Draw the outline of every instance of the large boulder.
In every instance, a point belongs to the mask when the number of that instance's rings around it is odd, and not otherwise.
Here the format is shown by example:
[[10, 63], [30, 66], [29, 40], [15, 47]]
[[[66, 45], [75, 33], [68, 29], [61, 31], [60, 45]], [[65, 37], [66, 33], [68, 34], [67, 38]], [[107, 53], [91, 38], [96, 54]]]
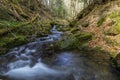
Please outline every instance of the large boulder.
[[[75, 28], [75, 34], [74, 31], [72, 30], [71, 32], [74, 32], [69, 34], [67, 34], [63, 37], [63, 40], [60, 41], [60, 42], [58, 42], [58, 44], [61, 49], [68, 49], [68, 50], [71, 50], [71, 49], [78, 49], [87, 45], [88, 42], [92, 39], [92, 35], [90, 33], [87, 33], [87, 32], [80, 32], [79, 30], [77, 33]], [[74, 33], [74, 34], [73, 34]]]

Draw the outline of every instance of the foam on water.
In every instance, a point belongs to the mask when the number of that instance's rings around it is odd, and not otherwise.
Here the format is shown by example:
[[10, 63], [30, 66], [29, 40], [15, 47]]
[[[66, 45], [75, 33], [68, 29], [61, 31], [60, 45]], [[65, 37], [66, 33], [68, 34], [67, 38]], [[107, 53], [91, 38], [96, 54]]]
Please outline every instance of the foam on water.
[[58, 71], [54, 69], [52, 69], [46, 66], [45, 64], [41, 63], [37, 63], [36, 65], [32, 67], [28, 66], [23, 67], [15, 69], [13, 69], [4, 74], [6, 77], [7, 75], [7, 78], [15, 80], [64, 80], [64, 77], [63, 79], [59, 79], [59, 77], [63, 77], [60, 75], [64, 74], [63, 75], [66, 73], [59, 71]]

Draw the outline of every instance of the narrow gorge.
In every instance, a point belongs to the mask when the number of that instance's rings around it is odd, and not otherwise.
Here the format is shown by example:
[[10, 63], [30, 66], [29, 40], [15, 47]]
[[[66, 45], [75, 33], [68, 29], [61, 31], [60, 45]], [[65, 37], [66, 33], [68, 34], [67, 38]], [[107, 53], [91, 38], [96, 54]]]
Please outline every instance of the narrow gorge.
[[120, 80], [120, 40], [119, 42], [120, 36], [120, 0], [33, 0], [1, 0], [0, 3], [0, 80]]

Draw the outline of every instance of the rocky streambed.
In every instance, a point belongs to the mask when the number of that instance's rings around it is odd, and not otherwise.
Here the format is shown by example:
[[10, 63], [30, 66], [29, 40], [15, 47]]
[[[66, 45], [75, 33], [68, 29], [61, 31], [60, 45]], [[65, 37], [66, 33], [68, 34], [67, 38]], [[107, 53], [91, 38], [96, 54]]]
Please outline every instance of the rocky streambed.
[[[0, 56], [0, 79], [5, 80], [120, 80], [119, 74], [115, 69], [111, 68], [109, 64], [106, 64], [107, 62], [110, 62], [103, 57], [105, 56], [97, 55], [96, 56], [98, 57], [95, 57], [95, 53], [97, 54], [98, 53], [91, 50], [90, 51], [92, 52], [76, 51], [54, 51], [54, 47], [53, 47], [56, 41], [60, 40], [63, 33], [56, 30], [56, 26], [55, 25], [51, 31], [51, 34], [45, 37], [38, 38], [33, 42], [26, 44], [22, 46], [11, 49], [6, 55]], [[85, 53], [90, 53], [91, 57], [87, 57], [90, 55]], [[105, 63], [105, 64], [99, 64], [97, 63]], [[100, 61], [97, 61], [98, 60]]]

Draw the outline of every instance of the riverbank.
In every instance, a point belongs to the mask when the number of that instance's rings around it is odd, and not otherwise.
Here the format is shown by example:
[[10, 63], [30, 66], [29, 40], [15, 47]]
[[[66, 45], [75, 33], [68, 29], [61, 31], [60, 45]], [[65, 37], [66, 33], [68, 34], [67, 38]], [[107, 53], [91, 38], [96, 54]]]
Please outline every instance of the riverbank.
[[[87, 48], [90, 48], [102, 50], [106, 52], [108, 52], [108, 55], [109, 53], [111, 59], [116, 61], [115, 62], [116, 67], [120, 67], [120, 58], [118, 58], [120, 50], [119, 36], [120, 30], [119, 31], [120, 27], [119, 21], [120, 23], [120, 18], [119, 13], [120, 15], [119, 9], [120, 11], [120, 5], [119, 7], [120, 1], [118, 0], [114, 0], [116, 1], [109, 1], [105, 3], [101, 4], [95, 4], [91, 6], [89, 6], [85, 9], [79, 14], [78, 13], [78, 17], [70, 23], [70, 26], [74, 28], [71, 28], [77, 32], [74, 34], [78, 34], [77, 31], [79, 31], [89, 33], [92, 35], [92, 39], [88, 41]], [[101, 58], [102, 60], [102, 57]]]
[[[56, 46], [55, 45], [59, 43], [60, 44], [62, 39], [62, 43], [63, 43], [63, 39], [62, 36], [64, 35], [63, 32], [60, 32], [55, 29], [58, 27], [54, 26], [53, 27], [51, 31], [50, 29], [51, 32], [52, 33], [47, 36], [38, 38], [34, 41], [27, 44], [23, 45], [19, 47], [16, 47], [12, 49], [5, 55], [0, 57], [0, 78], [4, 80], [14, 80], [12, 79], [19, 80], [28, 80], [26, 79], [33, 80], [76, 80], [84, 79], [88, 80], [92, 79], [99, 80], [99, 79], [106, 80], [106, 79], [113, 80], [118, 80], [120, 79], [116, 72], [111, 69], [114, 69], [110, 67], [108, 63], [109, 63], [109, 55], [105, 52], [95, 49], [85, 48], [85, 46], [80, 48], [79, 49], [74, 51], [72, 46], [74, 46], [74, 44], [68, 48], [68, 46], [63, 48], [64, 47], [59, 47], [60, 50], [55, 50], [59, 48]], [[88, 39], [91, 37], [90, 34], [86, 34], [85, 32], [83, 37], [83, 31], [81, 35], [78, 35], [82, 37], [82, 39], [80, 38], [78, 38], [82, 41], [84, 39]], [[73, 42], [69, 43], [70, 44]]]
[[[65, 20], [61, 20], [57, 18], [54, 18], [51, 14], [49, 10], [43, 5], [42, 5], [40, 1], [29, 1], [27, 2], [23, 0], [17, 1], [4, 1], [4, 0], [0, 2], [0, 34], [0, 55], [4, 54], [10, 49], [14, 47], [22, 45], [27, 43], [30, 42], [34, 41], [35, 39], [39, 37], [46, 36], [49, 34], [50, 34], [50, 29], [52, 28], [53, 24], [61, 25], [66, 25], [67, 22]], [[33, 4], [28, 4], [31, 3]]]

